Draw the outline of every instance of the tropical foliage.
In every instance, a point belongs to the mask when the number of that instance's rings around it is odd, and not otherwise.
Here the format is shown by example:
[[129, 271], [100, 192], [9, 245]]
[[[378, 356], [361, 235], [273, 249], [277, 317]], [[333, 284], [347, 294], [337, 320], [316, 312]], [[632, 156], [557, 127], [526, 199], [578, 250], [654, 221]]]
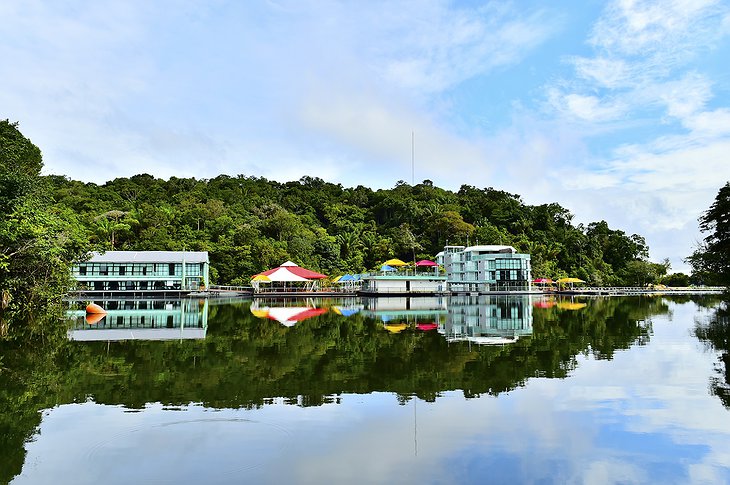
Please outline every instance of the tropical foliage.
[[256, 273], [289, 260], [329, 275], [365, 271], [395, 256], [406, 261], [432, 258], [447, 244], [508, 244], [532, 255], [534, 275], [548, 277], [575, 276], [595, 284], [629, 284], [657, 282], [667, 268], [647, 261], [648, 248], [643, 237], [610, 228], [605, 221], [574, 226], [570, 212], [556, 203], [533, 206], [524, 204], [519, 196], [491, 188], [482, 189], [465, 185], [455, 192], [436, 187], [428, 180], [413, 186], [400, 181], [393, 189], [373, 190], [362, 186], [348, 188], [308, 176], [294, 182], [281, 183], [256, 177], [223, 175], [207, 180], [174, 178], [164, 180], [145, 174], [119, 179], [100, 185], [75, 181], [59, 176], [48, 177], [57, 209], [77, 214], [89, 241], [100, 248], [140, 250], [208, 250], [217, 283], [245, 283]]
[[715, 284], [730, 285], [730, 182], [728, 182], [719, 191], [713, 204], [699, 219], [701, 231], [708, 234], [688, 260], [693, 269], [694, 276], [709, 284]]
[[579, 355], [590, 355], [597, 359], [611, 359], [616, 351], [647, 343], [651, 335], [651, 316], [665, 314], [670, 310], [665, 300], [658, 298], [613, 298], [590, 301], [590, 312], [561, 311], [554, 308], [534, 313], [532, 336], [519, 339], [514, 345], [473, 347], [464, 342], [448, 343], [438, 332], [420, 332], [412, 326], [395, 336], [384, 329], [382, 323], [359, 314], [344, 318], [331, 312], [288, 328], [267, 319], [258, 319], [250, 313], [250, 302], [212, 306], [205, 340], [93, 342], [68, 341], [64, 328], [56, 324], [45, 340], [29, 346], [16, 342], [0, 342], [0, 355], [6, 356], [0, 367], [0, 483], [4, 483], [20, 472], [25, 460], [25, 444], [34, 437], [41, 420], [41, 410], [67, 403], [93, 402], [139, 409], [152, 402], [175, 406], [198, 403], [211, 408], [244, 408], [265, 406], [274, 397], [283, 397], [289, 405], [314, 406], [336, 401], [341, 394], [393, 393], [402, 404], [414, 396], [433, 402], [442, 392], [460, 390], [467, 399], [482, 395], [498, 395], [525, 385], [532, 378], [567, 378], [578, 365]]
[[87, 252], [87, 239], [83, 224], [68, 207], [52, 204], [48, 181], [39, 175], [43, 164], [40, 150], [19, 132], [17, 125], [2, 119], [0, 126], [0, 339], [8, 334], [12, 322], [18, 320], [17, 316], [21, 314], [26, 322], [33, 323], [31, 316], [42, 316], [53, 303], [59, 301], [69, 281], [69, 264]]

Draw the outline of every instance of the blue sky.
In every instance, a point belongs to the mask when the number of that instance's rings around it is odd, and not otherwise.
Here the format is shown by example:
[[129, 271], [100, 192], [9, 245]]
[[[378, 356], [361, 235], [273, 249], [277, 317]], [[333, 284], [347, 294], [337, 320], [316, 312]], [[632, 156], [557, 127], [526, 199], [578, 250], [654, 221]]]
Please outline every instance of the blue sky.
[[687, 270], [683, 260], [701, 237], [696, 223], [730, 175], [730, 3], [710, 0], [584, 2], [292, 1], [32, 1], [0, 2], [0, 117], [20, 122], [21, 130], [44, 152], [45, 172], [98, 183], [135, 174], [207, 178], [223, 173], [253, 175], [287, 182], [308, 174], [348, 186], [393, 187], [398, 180], [412, 181], [411, 134], [415, 133], [415, 183], [429, 178], [438, 186], [456, 190], [463, 184], [508, 190], [531, 204], [558, 202], [573, 212], [575, 222], [608, 221], [612, 227], [647, 237], [653, 261], [670, 258], [674, 270]]

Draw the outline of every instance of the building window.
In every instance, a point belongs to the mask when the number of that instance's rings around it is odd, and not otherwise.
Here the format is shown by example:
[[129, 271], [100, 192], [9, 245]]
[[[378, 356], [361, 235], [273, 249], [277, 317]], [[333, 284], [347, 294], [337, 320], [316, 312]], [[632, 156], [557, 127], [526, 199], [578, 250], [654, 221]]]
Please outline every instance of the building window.
[[175, 265], [174, 263], [170, 263], [169, 266], [169, 275], [171, 276], [175, 275]]
[[85, 275], [87, 274], [87, 270], [86, 266], [80, 266], [79, 269], [79, 275]]
[[104, 276], [108, 275], [108, 269], [107, 265], [100, 265], [99, 268], [99, 274]]
[[125, 275], [126, 273], [126, 267], [124, 266], [120, 266], [119, 269], [119, 275]]

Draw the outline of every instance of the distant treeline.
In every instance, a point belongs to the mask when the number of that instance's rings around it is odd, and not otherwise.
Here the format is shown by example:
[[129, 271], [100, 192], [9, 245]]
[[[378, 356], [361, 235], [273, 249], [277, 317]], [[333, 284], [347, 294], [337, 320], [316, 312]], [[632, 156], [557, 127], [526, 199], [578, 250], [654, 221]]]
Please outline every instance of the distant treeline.
[[280, 183], [258, 177], [221, 175], [211, 179], [175, 178], [166, 181], [146, 174], [118, 179], [99, 185], [70, 180], [60, 176], [47, 176], [57, 210], [72, 215], [88, 240], [99, 249], [136, 250], [204, 250], [210, 253], [213, 280], [219, 283], [247, 283], [252, 275], [288, 260], [333, 276], [347, 272], [359, 272], [379, 266], [385, 260], [395, 257], [408, 261], [434, 257], [446, 244], [507, 244], [532, 255], [533, 277], [575, 276], [596, 285], [633, 285], [657, 282], [669, 265], [648, 263], [648, 248], [643, 237], [610, 228], [605, 221], [573, 226], [571, 213], [556, 203], [533, 206], [524, 204], [518, 195], [491, 188], [480, 188], [464, 185], [456, 192], [438, 188], [427, 180], [414, 186], [399, 181], [394, 188], [375, 191], [362, 185], [351, 189], [308, 176], [294, 182]]
[[456, 192], [438, 188], [428, 179], [414, 186], [401, 181], [394, 188], [376, 191], [363, 186], [348, 188], [311, 177], [283, 184], [258, 177], [221, 175], [212, 179], [179, 178], [159, 179], [147, 174], [115, 179], [102, 185], [70, 180], [62, 176], [40, 176], [43, 165], [40, 149], [20, 133], [17, 123], [0, 120], [0, 336], [7, 333], [9, 318], [14, 311], [34, 315], [63, 294], [69, 283], [69, 264], [91, 250], [204, 250], [210, 252], [212, 281], [222, 284], [247, 283], [252, 275], [290, 260], [331, 276], [376, 268], [385, 260], [395, 257], [408, 261], [434, 257], [447, 244], [506, 244], [532, 255], [533, 277], [578, 277], [594, 285], [632, 285], [658, 282], [668, 269], [668, 263], [649, 263], [645, 238], [609, 228], [607, 222], [573, 225], [570, 212], [556, 203], [533, 206], [524, 204], [518, 195], [491, 188], [480, 188], [464, 185]]

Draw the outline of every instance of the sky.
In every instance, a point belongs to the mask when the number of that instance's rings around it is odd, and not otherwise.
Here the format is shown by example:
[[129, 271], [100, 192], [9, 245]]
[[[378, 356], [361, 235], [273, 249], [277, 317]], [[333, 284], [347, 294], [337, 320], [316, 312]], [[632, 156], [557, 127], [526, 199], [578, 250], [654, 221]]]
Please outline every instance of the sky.
[[464, 184], [518, 193], [526, 204], [558, 203], [572, 212], [575, 224], [606, 220], [612, 228], [646, 237], [652, 262], [669, 258], [673, 271], [690, 271], [683, 261], [702, 239], [697, 220], [730, 176], [730, 2], [717, 0], [609, 1], [382, 1], [278, 0], [274, 1], [176, 0], [75, 1], [3, 0], [0, 9], [0, 118], [19, 122], [20, 130], [43, 150], [44, 172], [96, 183], [147, 172], [159, 178], [180, 177], [212, 178], [220, 174], [254, 176], [287, 182], [308, 175], [348, 187], [363, 185], [376, 189], [427, 180], [452, 191]]

